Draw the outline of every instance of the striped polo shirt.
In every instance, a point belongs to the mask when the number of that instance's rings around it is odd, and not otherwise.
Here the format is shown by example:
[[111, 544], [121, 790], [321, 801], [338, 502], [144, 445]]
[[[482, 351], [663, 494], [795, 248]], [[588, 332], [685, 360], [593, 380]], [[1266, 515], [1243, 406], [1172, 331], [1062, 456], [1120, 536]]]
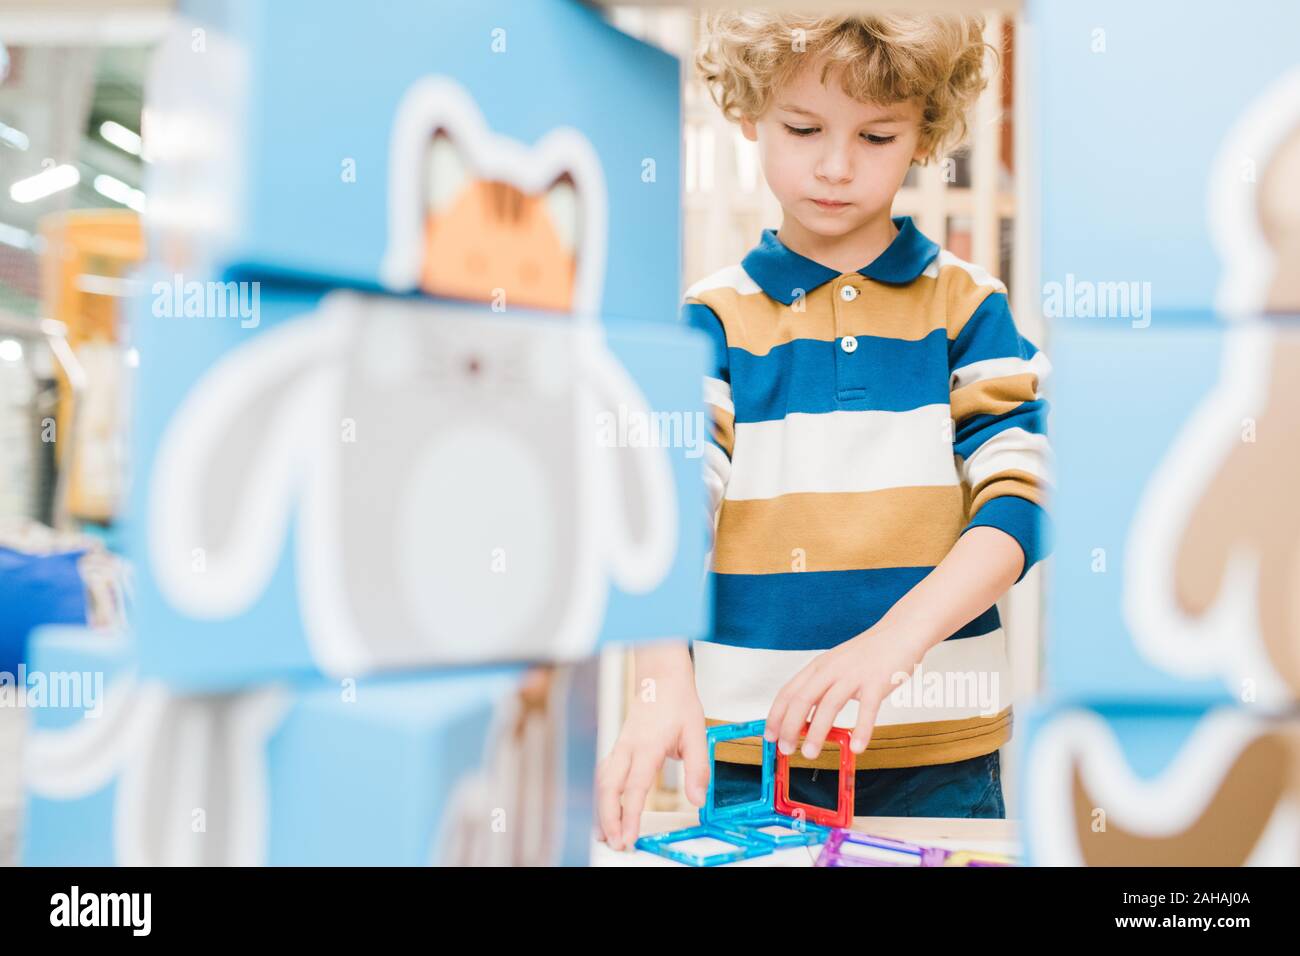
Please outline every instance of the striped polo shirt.
[[[710, 576], [716, 615], [711, 639], [693, 642], [697, 688], [709, 724], [765, 718], [779, 689], [816, 655], [868, 629], [944, 558], [964, 531], [977, 526], [998, 527], [1015, 538], [1026, 555], [1023, 574], [1046, 554], [1050, 456], [1041, 383], [1051, 369], [1045, 355], [1017, 331], [1002, 282], [941, 248], [902, 216], [888, 249], [859, 271], [843, 274], [787, 249], [770, 229], [738, 266], [725, 268], [689, 288], [683, 308], [686, 322], [712, 337], [715, 358], [704, 389], [715, 422], [704, 460], [715, 530]], [[994, 751], [1011, 737], [1010, 681], [1003, 628], [995, 605], [930, 650], [913, 676], [885, 701], [859, 769], [950, 763]], [[757, 763], [757, 740], [721, 746], [720, 759]], [[852, 700], [837, 716], [835, 726], [853, 727], [858, 703]], [[829, 747], [811, 765], [834, 766], [839, 756]], [[796, 753], [793, 765], [810, 764]]]

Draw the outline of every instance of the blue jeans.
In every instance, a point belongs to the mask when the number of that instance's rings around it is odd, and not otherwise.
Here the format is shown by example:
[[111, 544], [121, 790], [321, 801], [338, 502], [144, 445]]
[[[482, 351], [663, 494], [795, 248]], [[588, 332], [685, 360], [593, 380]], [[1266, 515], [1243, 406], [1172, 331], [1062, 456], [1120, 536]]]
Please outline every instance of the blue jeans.
[[[862, 770], [856, 772], [854, 816], [885, 816], [983, 818], [1006, 818], [1001, 781], [999, 753], [995, 751], [987, 755], [947, 764], [917, 767]], [[715, 804], [719, 806], [757, 799], [761, 778], [761, 767], [717, 761], [715, 765]], [[837, 797], [838, 771], [791, 767], [790, 772], [790, 794], [794, 800], [816, 806], [834, 807]]]

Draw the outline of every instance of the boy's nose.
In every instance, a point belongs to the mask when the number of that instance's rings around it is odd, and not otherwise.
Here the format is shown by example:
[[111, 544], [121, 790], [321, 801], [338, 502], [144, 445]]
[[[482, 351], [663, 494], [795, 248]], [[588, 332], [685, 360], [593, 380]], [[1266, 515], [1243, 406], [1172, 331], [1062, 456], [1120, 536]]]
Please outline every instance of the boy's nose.
[[819, 160], [816, 171], [817, 178], [829, 183], [843, 183], [851, 179], [851, 162], [843, 150], [837, 148], [823, 153]]

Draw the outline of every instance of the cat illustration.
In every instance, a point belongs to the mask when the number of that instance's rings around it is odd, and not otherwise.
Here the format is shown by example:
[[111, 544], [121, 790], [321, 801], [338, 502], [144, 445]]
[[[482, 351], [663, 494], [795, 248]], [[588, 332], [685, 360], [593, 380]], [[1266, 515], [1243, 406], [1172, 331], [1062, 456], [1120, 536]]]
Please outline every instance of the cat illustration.
[[424, 250], [419, 287], [432, 295], [487, 301], [497, 298], [510, 304], [566, 312], [572, 308], [577, 265], [576, 189], [569, 173], [560, 174], [544, 193], [528, 195], [512, 183], [468, 178], [461, 153], [449, 134], [440, 129], [435, 133], [427, 162], [433, 184], [449, 180], [459, 186], [450, 196], [440, 185], [430, 185], [431, 201], [425, 217]]
[[422, 290], [433, 295], [534, 307], [590, 318], [599, 307], [607, 216], [600, 160], [584, 136], [568, 126], [550, 130], [532, 149], [491, 131], [471, 96], [456, 82], [448, 77], [427, 77], [412, 85], [399, 106], [390, 153], [389, 246], [380, 271], [387, 286], [396, 291]]

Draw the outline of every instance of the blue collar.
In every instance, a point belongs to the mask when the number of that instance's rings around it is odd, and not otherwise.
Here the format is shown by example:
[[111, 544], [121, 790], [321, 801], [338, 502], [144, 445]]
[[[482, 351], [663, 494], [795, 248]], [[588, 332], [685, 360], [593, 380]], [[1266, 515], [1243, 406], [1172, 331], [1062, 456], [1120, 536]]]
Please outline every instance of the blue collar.
[[[775, 229], [763, 230], [761, 243], [749, 252], [742, 261], [743, 269], [769, 297], [788, 305], [793, 303], [798, 289], [807, 294], [842, 274], [790, 250], [777, 238]], [[918, 230], [909, 216], [892, 218], [899, 231], [889, 246], [872, 263], [857, 271], [867, 278], [891, 284], [905, 284], [917, 279], [939, 252], [939, 246]]]

